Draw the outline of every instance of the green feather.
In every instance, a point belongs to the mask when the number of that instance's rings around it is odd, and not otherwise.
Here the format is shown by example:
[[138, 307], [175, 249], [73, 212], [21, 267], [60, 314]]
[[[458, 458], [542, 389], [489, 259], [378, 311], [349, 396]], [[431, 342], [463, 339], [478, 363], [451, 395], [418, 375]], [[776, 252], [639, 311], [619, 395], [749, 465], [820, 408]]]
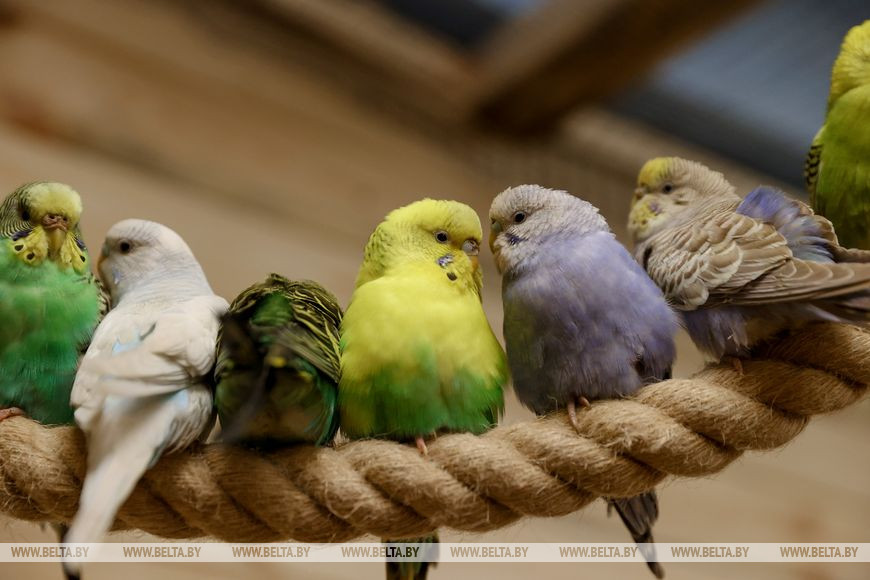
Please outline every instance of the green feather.
[[850, 29], [843, 41], [840, 52], [833, 66], [825, 123], [814, 139], [805, 164], [805, 175], [813, 209], [833, 223], [839, 242], [843, 247], [870, 250], [870, 128], [870, 24], [869, 20]]
[[503, 406], [501, 386], [505, 382], [506, 368], [493, 375], [478, 374], [467, 368], [456, 370], [446, 382], [441, 375], [438, 358], [434, 349], [421, 345], [416, 348], [416, 364], [413, 370], [393, 365], [386, 366], [366, 377], [367, 389], [344, 388], [341, 393], [344, 431], [350, 438], [373, 437], [401, 440], [412, 440], [417, 436], [443, 432], [471, 432], [477, 434], [484, 432], [496, 424]]
[[215, 402], [226, 438], [257, 445], [267, 445], [305, 441], [323, 445], [332, 440], [338, 427], [338, 415], [336, 411], [337, 385], [340, 371], [339, 360], [338, 331], [341, 320], [341, 311], [335, 298], [318, 284], [309, 281], [293, 282], [272, 273], [264, 282], [249, 287], [236, 298], [225, 318], [217, 348]]
[[836, 101], [829, 112], [826, 123], [817, 140], [818, 173], [812, 198], [814, 209], [833, 222], [840, 244], [846, 247], [870, 249], [870, 130], [865, 129], [870, 125], [870, 84], [848, 91]]
[[[33, 266], [18, 259], [13, 249], [15, 242], [5, 236], [0, 238], [0, 319], [4, 320], [0, 328], [0, 408], [19, 407], [34, 419], [46, 424], [64, 424], [73, 422], [73, 414], [69, 404], [70, 393], [80, 355], [89, 342], [100, 316], [100, 300], [97, 285], [89, 271], [79, 275], [73, 268], [62, 268], [49, 259]], [[11, 220], [0, 218], [0, 223], [6, 224]]]

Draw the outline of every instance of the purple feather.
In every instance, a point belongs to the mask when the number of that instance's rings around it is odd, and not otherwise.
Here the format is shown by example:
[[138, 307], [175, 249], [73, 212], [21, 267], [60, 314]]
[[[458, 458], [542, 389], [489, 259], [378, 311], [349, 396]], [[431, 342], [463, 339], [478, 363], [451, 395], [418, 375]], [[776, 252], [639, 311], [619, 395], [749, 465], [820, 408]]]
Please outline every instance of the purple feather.
[[783, 191], [767, 186], [760, 186], [748, 194], [736, 209], [738, 213], [772, 225], [787, 240], [788, 246], [797, 258], [809, 261], [826, 262], [834, 262], [829, 243], [823, 236], [821, 228], [812, 215], [805, 214], [800, 203], [788, 197]]
[[547, 241], [546, 250], [536, 254], [517, 277], [506, 273], [503, 279], [503, 297], [505, 312], [504, 331], [515, 390], [522, 403], [539, 414], [564, 406], [570, 400], [584, 395], [589, 400], [630, 395], [644, 384], [667, 378], [675, 355], [674, 336], [678, 327], [677, 318], [665, 301], [660, 290], [609, 231], [571, 237], [557, 236]]

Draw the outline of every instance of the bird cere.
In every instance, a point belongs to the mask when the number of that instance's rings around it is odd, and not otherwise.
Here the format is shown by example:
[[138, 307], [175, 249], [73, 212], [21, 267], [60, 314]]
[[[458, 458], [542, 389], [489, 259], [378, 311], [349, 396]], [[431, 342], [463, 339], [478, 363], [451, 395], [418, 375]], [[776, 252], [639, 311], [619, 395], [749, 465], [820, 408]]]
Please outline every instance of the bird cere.
[[[75, 425], [86, 435], [87, 465], [75, 519], [56, 528], [63, 543], [102, 542], [142, 476], [164, 456], [213, 440], [258, 452], [295, 445], [339, 447], [347, 440], [382, 439], [413, 447], [418, 467], [432, 460], [429, 447], [440, 434], [482, 435], [498, 425], [504, 413], [504, 393], [511, 385], [520, 403], [539, 416], [554, 415], [579, 433], [587, 410], [601, 401], [630, 398], [647, 385], [671, 379], [677, 352], [674, 338], [682, 327], [712, 364], [723, 363], [740, 375], [753, 353], [797, 329], [820, 322], [866, 326], [870, 321], [870, 142], [868, 126], [870, 21], [849, 31], [834, 67], [826, 120], [813, 141], [805, 166], [810, 205], [768, 185], [739, 193], [724, 174], [695, 161], [674, 157], [653, 157], [639, 168], [635, 188], [627, 188], [629, 249], [619, 242], [599, 210], [576, 193], [529, 184], [509, 188], [493, 196], [487, 219], [489, 258], [480, 255], [485, 233], [476, 210], [456, 200], [423, 199], [391, 211], [372, 228], [346, 309], [320, 283], [267, 272], [229, 303], [213, 293], [205, 272], [180, 234], [151, 220], [126, 219], [109, 228], [95, 265], [81, 236], [83, 199], [71, 186], [54, 182], [29, 182], [7, 196], [0, 207], [0, 421], [30, 419], [46, 426]], [[665, 576], [652, 542], [659, 507], [655, 489], [629, 497], [606, 497], [656, 578]], [[387, 579], [424, 579], [438, 556], [438, 534], [434, 531], [420, 538], [383, 537], [386, 552], [406, 543], [422, 545], [423, 561], [387, 561]], [[482, 259], [491, 259], [501, 278], [504, 350], [484, 313]], [[80, 563], [64, 562], [67, 577], [79, 577]]]

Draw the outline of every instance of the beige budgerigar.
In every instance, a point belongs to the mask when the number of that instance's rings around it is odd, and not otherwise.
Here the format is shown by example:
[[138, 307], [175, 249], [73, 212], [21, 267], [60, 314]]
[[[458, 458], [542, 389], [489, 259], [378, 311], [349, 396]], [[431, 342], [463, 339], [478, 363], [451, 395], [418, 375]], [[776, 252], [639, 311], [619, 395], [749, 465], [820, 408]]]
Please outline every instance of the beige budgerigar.
[[674, 157], [651, 159], [641, 169], [633, 199], [628, 226], [635, 245], [635, 256], [662, 290], [672, 306], [682, 312], [686, 327], [697, 347], [716, 358], [746, 356], [752, 346], [783, 331], [814, 321], [865, 323], [870, 322], [870, 264], [854, 263], [866, 260], [867, 253], [840, 247], [831, 222], [813, 212], [808, 206], [773, 188], [760, 186], [741, 199], [724, 176], [699, 163]]

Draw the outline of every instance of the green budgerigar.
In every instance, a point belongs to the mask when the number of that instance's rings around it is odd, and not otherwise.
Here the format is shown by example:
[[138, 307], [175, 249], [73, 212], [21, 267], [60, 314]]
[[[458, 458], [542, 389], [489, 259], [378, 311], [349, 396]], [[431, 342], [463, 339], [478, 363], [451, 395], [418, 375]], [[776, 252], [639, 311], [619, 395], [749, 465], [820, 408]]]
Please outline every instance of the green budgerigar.
[[70, 406], [70, 394], [80, 356], [90, 340], [105, 305], [98, 283], [90, 271], [89, 256], [78, 227], [83, 207], [79, 194], [67, 185], [51, 182], [37, 182], [24, 185], [8, 196], [0, 206], [0, 338], [0, 420], [16, 415], [26, 415], [45, 424], [73, 423], [73, 412]]
[[833, 66], [825, 123], [815, 137], [806, 160], [805, 175], [813, 209], [833, 222], [841, 246], [870, 250], [870, 19], [850, 30], [844, 39], [840, 53]]
[[331, 442], [338, 428], [337, 395], [339, 372], [339, 330], [342, 314], [334, 295], [313, 281], [292, 281], [272, 273], [265, 280], [246, 289], [235, 299], [224, 318], [217, 348], [215, 403], [226, 440], [264, 446], [301, 442], [309, 442], [321, 445]]
[[[479, 218], [472, 208], [457, 202], [426, 199], [392, 211], [369, 238], [355, 290], [341, 326], [342, 353], [339, 404], [342, 431], [350, 438], [379, 438], [413, 442], [426, 454], [425, 438], [444, 432], [482, 433], [496, 424], [503, 407], [503, 387], [509, 377], [504, 353], [490, 327], [481, 304], [482, 275], [477, 261], [482, 234]], [[428, 563], [387, 563], [387, 578], [426, 578]], [[437, 539], [431, 537], [408, 542], [431, 542]]]

